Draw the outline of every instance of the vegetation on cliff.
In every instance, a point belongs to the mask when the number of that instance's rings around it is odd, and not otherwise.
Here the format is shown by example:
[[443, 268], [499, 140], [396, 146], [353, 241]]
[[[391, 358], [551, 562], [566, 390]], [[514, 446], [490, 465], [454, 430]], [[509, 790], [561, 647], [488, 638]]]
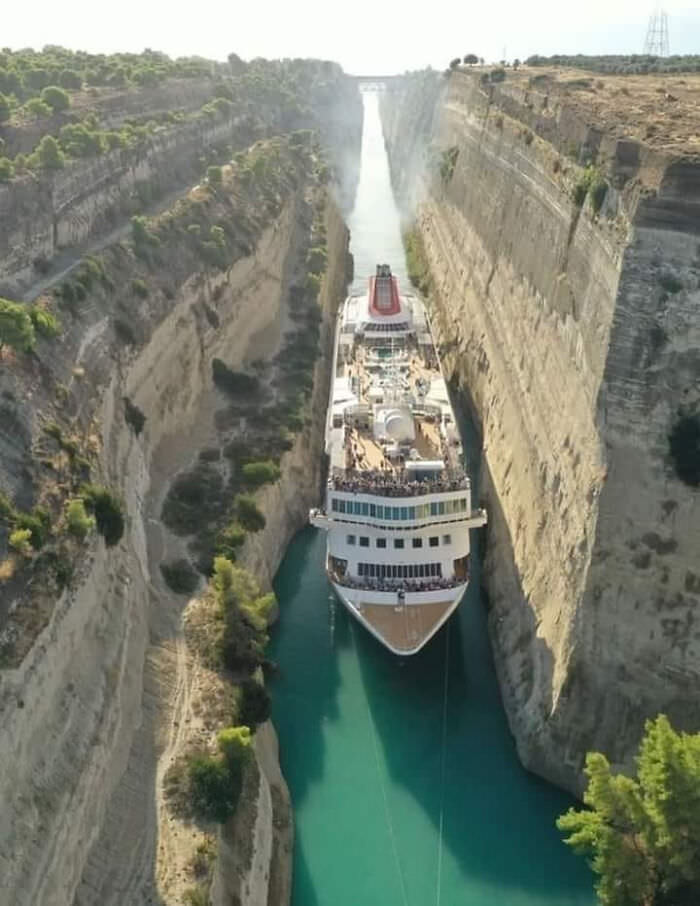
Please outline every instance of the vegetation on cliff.
[[264, 688], [253, 675], [262, 663], [267, 637], [266, 631], [268, 616], [275, 603], [274, 594], [262, 595], [257, 582], [250, 573], [219, 556], [215, 561], [213, 578], [203, 599], [195, 604], [187, 620], [187, 637], [190, 648], [207, 668], [217, 671], [233, 694], [229, 710], [225, 717], [230, 723], [218, 731], [209, 748], [196, 747], [172, 766], [164, 780], [165, 792], [176, 814], [224, 823], [235, 811], [241, 793], [245, 771], [250, 762], [251, 736], [257, 726], [270, 716], [270, 700]]
[[676, 733], [664, 715], [660, 715], [653, 721], [648, 721], [637, 759], [637, 777], [613, 775], [605, 755], [590, 752], [586, 760], [588, 787], [584, 796], [588, 810], [571, 809], [558, 820], [558, 827], [570, 835], [565, 840], [575, 851], [591, 857], [593, 869], [599, 877], [596, 889], [602, 906], [690, 906], [700, 901], [700, 734]]
[[525, 60], [527, 66], [554, 66], [570, 68], [578, 68], [590, 71], [621, 74], [674, 73], [700, 72], [700, 55], [674, 55], [664, 58], [648, 55], [558, 55], [547, 56], [533, 55]]
[[428, 297], [432, 290], [432, 279], [421, 233], [415, 225], [403, 232], [403, 239], [408, 275], [411, 282], [423, 296]]

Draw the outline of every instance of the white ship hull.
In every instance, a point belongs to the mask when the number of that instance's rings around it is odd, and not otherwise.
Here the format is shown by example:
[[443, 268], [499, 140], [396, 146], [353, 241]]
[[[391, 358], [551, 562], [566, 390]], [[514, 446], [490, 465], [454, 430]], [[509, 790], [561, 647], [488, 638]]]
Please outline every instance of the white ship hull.
[[366, 295], [348, 297], [339, 315], [335, 340], [326, 436], [330, 473], [323, 507], [310, 513], [311, 523], [327, 532], [327, 572], [336, 594], [355, 619], [394, 654], [404, 656], [415, 654], [429, 642], [460, 604], [469, 583], [470, 530], [486, 523], [484, 510], [472, 511], [470, 482], [463, 468], [461, 443], [423, 303], [413, 295], [399, 295], [397, 283], [385, 266], [379, 266]]
[[336, 595], [354, 618], [379, 641], [394, 654], [401, 656], [414, 655], [422, 649], [447, 621], [459, 605], [466, 591], [468, 583], [459, 586], [447, 601], [433, 593], [436, 599], [432, 601], [409, 601], [402, 605], [396, 600], [396, 595], [367, 597], [358, 592], [349, 593], [347, 589], [332, 582]]

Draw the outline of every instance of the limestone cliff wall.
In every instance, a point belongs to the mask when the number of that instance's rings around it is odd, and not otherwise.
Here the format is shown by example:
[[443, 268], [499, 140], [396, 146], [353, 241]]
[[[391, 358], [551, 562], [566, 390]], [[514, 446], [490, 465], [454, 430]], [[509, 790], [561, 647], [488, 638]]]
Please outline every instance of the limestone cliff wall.
[[[211, 359], [222, 356], [233, 368], [260, 356], [260, 337], [272, 333], [281, 340], [284, 308], [307, 215], [307, 182], [300, 178], [276, 217], [258, 237], [252, 250], [224, 273], [192, 274], [178, 284], [182, 264], [174, 259], [165, 280], [172, 286], [167, 296], [155, 289], [131, 323], [141, 342], [125, 347], [114, 341], [113, 319], [95, 304], [65, 337], [65, 350], [45, 366], [65, 386], [73, 419], [98, 433], [102, 478], [123, 495], [128, 515], [127, 531], [117, 547], [108, 549], [97, 538], [88, 546], [74, 582], [55, 605], [47, 624], [20, 664], [0, 673], [1, 753], [5, 767], [0, 778], [0, 871], [3, 902], [22, 905], [171, 903], [174, 835], [159, 795], [164, 760], [177, 746], [187, 720], [190, 670], [180, 624], [184, 603], [166, 590], [158, 570], [170, 541], [159, 527], [160, 506], [169, 480], [205, 447], [212, 416], [222, 401], [211, 379]], [[321, 444], [315, 442], [318, 425], [314, 415], [283, 461], [283, 479], [264, 496], [268, 524], [245, 557], [269, 581], [288, 541], [317, 495]], [[291, 825], [284, 782], [274, 771], [274, 748], [266, 730], [259, 759], [267, 797], [274, 806], [256, 818], [255, 836], [266, 842], [245, 882], [257, 898], [243, 902], [285, 903], [290, 889]], [[347, 268], [347, 230], [330, 202], [326, 214], [329, 265], [321, 297], [327, 327], [344, 285]], [[2, 391], [18, 404], [25, 399], [26, 375], [10, 372], [2, 378]], [[124, 396], [140, 408], [147, 421], [138, 437], [124, 419]], [[327, 366], [323, 358], [316, 369], [318, 398], [327, 395]], [[33, 416], [22, 423], [29, 440], [39, 432], [38, 393]], [[226, 892], [229, 879], [219, 871], [218, 882]], [[220, 843], [225, 863], [226, 839]]]
[[[201, 172], [200, 156], [208, 147], [230, 143], [239, 124], [236, 117], [213, 123], [192, 121], [172, 128], [151, 138], [146, 146], [132, 150], [116, 150], [102, 156], [70, 162], [61, 170], [41, 176], [28, 175], [0, 187], [0, 290], [11, 296], [22, 292], [37, 276], [35, 262], [49, 262], [63, 248], [78, 245], [98, 233], [108, 231], [133, 210], [133, 199], [140, 183], [147, 184], [154, 195], [163, 195], [177, 189], [181, 190]], [[248, 131], [241, 130], [240, 138], [249, 137]]]
[[[700, 540], [699, 492], [680, 481], [670, 463], [668, 437], [681, 405], [697, 405], [700, 350], [697, 165], [663, 158], [639, 145], [593, 132], [563, 105], [549, 107], [508, 87], [483, 86], [476, 77], [458, 74], [447, 80], [426, 74], [412, 77], [385, 98], [381, 109], [395, 187], [408, 213], [416, 216], [434, 280], [433, 322], [447, 368], [472, 405], [483, 435], [482, 492], [490, 512], [485, 570], [490, 609], [490, 626], [504, 701], [522, 760], [530, 769], [569, 789], [581, 791], [583, 757], [590, 748], [605, 751], [616, 764], [629, 767], [645, 718], [664, 710], [682, 727], [700, 727], [700, 635], [694, 621], [698, 603], [694, 563]], [[573, 145], [600, 160], [610, 185], [602, 208], [596, 215], [589, 200], [579, 209], [571, 197], [582, 168], [560, 151]]]

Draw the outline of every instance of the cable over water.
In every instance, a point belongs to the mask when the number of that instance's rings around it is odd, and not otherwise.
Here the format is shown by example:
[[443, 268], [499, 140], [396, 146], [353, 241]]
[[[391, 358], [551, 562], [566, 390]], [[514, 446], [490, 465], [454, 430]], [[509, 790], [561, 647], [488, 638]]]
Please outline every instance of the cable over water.
[[[409, 902], [404, 875], [401, 865], [393, 822], [391, 816], [386, 785], [382, 776], [379, 749], [374, 722], [369, 701], [366, 699], [366, 710], [371, 738], [374, 752], [377, 775], [382, 793], [386, 821], [399, 882], [403, 905], [409, 906]], [[352, 621], [349, 622], [350, 630], [355, 658], [359, 657], [355, 635], [355, 628]]]
[[441, 754], [439, 813], [438, 847], [436, 905], [440, 906], [442, 883], [443, 827], [444, 829], [444, 804], [447, 744], [447, 714], [449, 678], [450, 632], [451, 620], [448, 620], [445, 635], [445, 649], [442, 719]]

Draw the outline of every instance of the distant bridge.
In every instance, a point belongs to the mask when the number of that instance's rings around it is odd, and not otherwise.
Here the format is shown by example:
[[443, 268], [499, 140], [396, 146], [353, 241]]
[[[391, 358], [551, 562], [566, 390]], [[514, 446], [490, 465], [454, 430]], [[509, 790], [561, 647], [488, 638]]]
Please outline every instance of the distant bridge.
[[376, 91], [384, 91], [389, 84], [401, 77], [397, 75], [355, 75], [351, 76], [358, 84], [361, 90]]

